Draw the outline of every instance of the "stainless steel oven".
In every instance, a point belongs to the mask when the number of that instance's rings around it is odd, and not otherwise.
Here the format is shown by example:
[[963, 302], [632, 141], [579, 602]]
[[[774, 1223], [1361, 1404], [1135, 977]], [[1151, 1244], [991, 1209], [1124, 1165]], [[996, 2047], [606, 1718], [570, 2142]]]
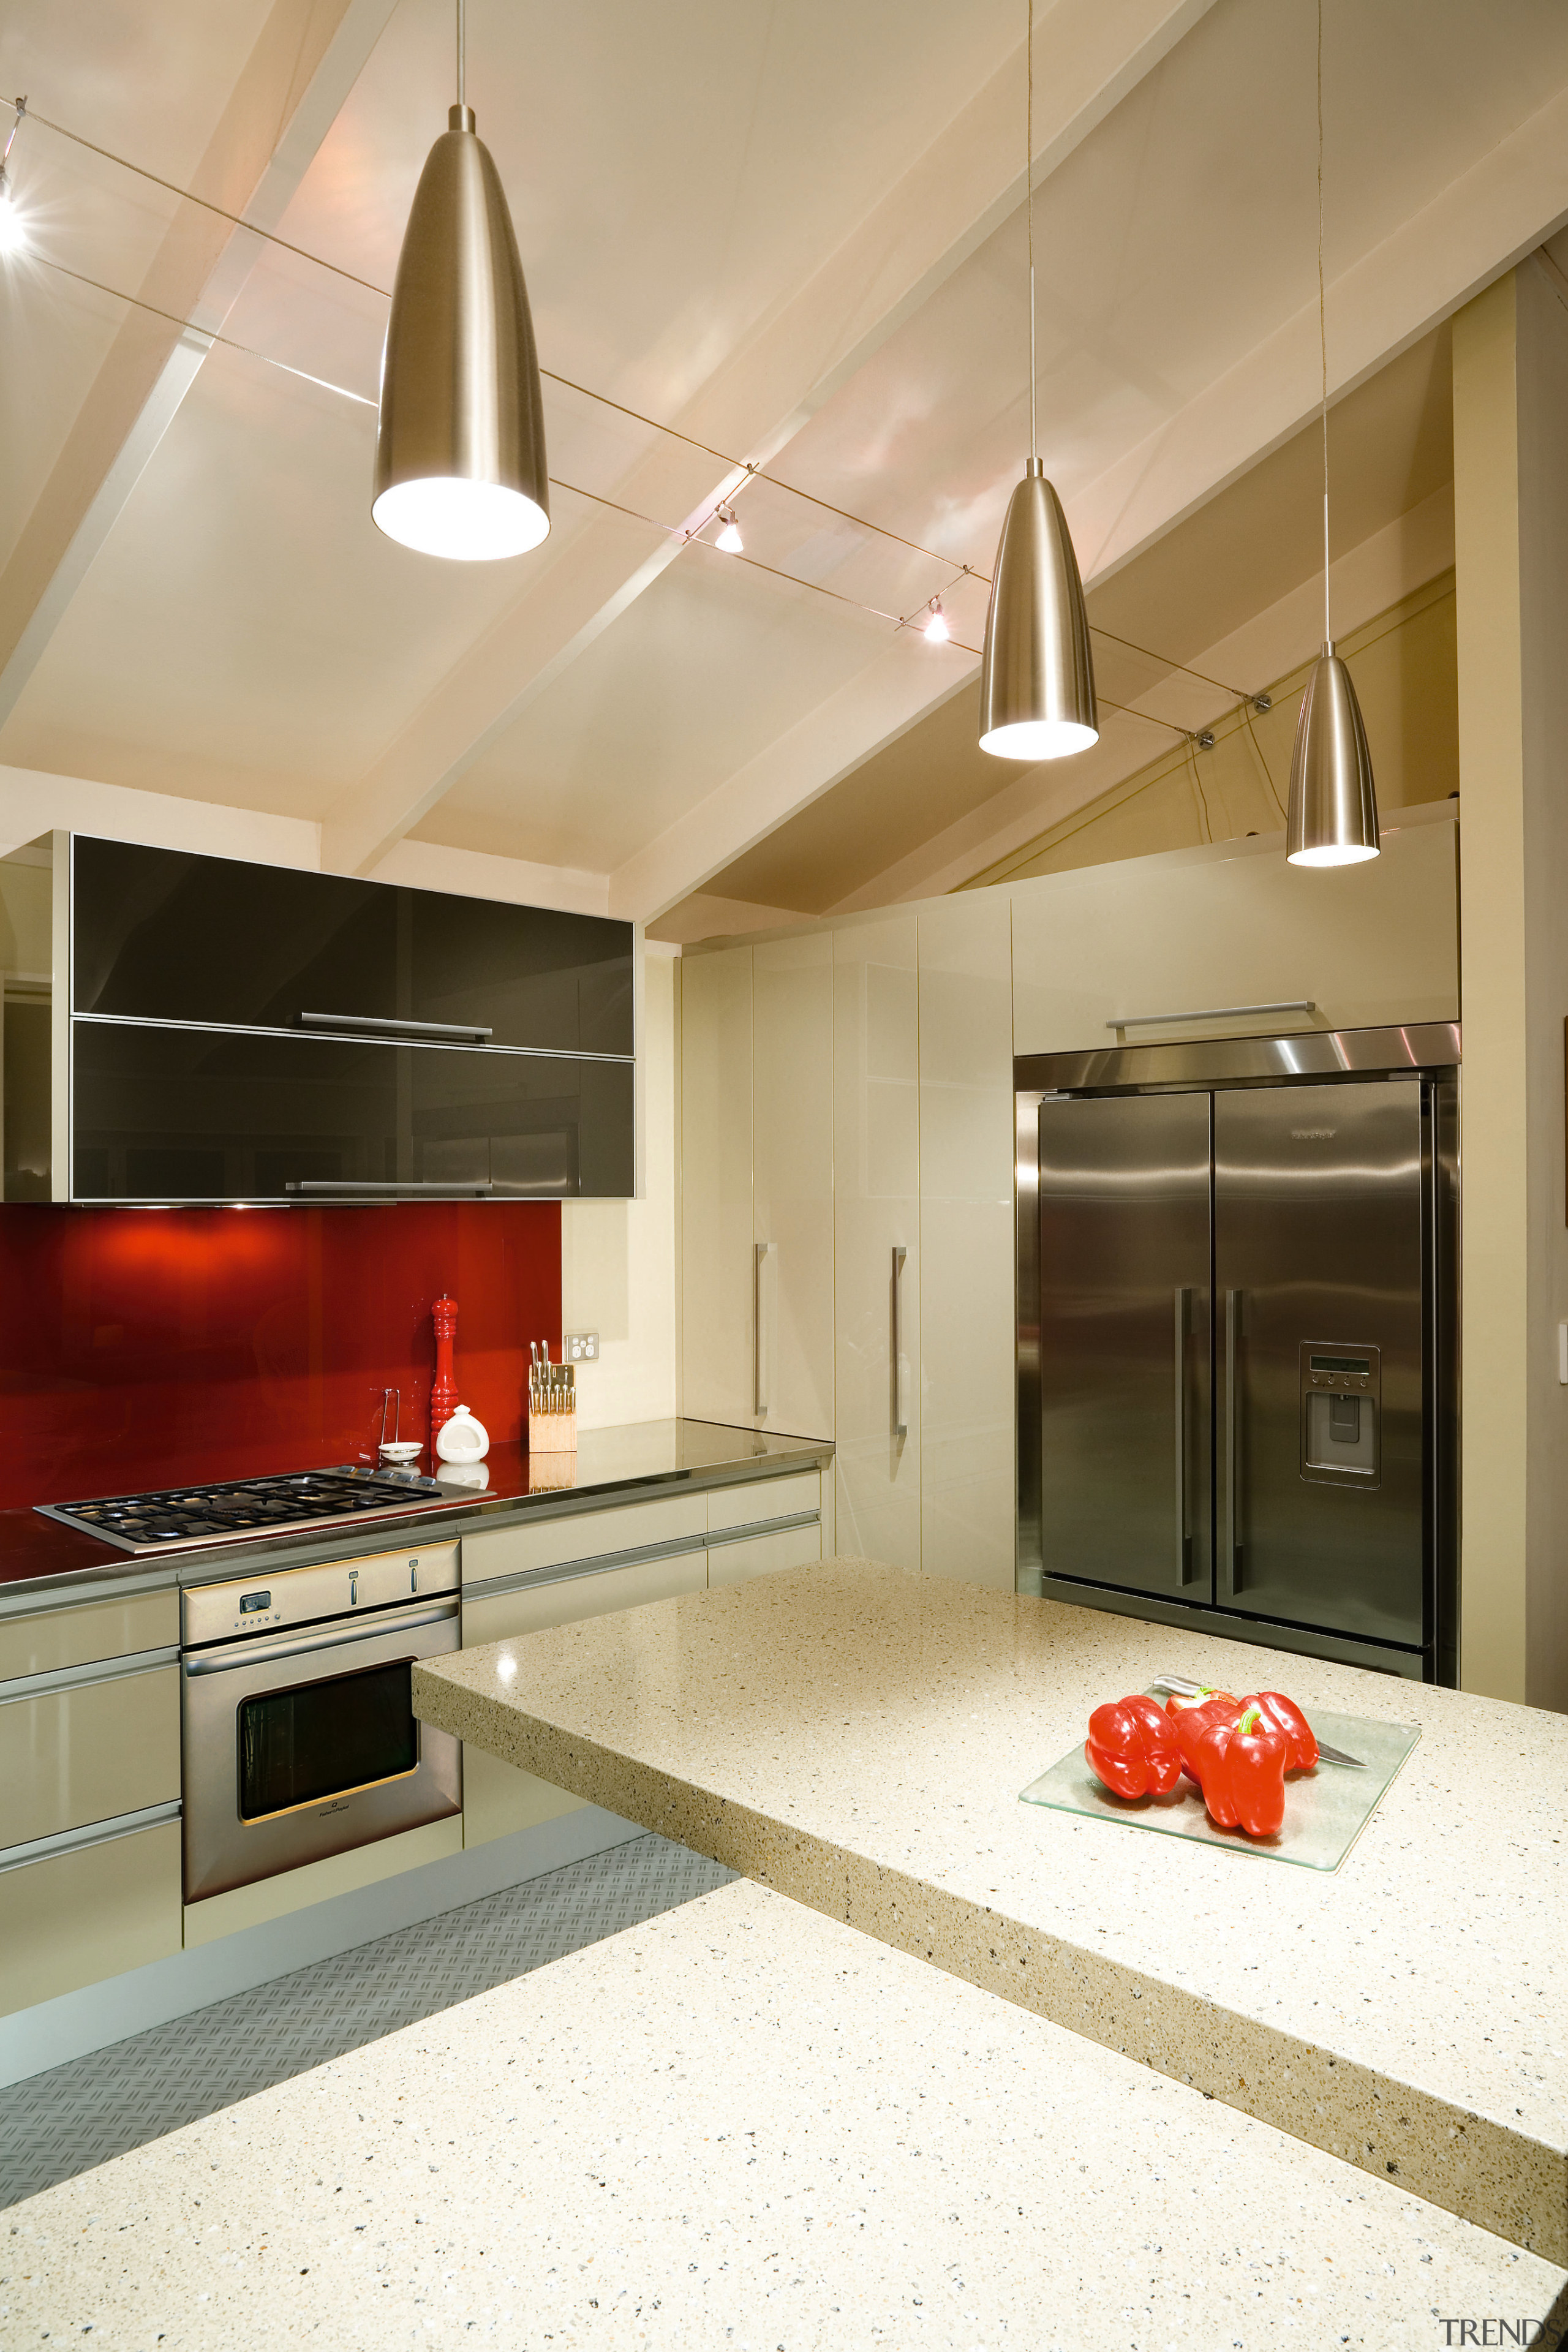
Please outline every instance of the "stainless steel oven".
[[459, 1648], [458, 1546], [444, 1543], [187, 1588], [183, 1595], [184, 1890], [187, 1904], [461, 1812], [460, 1743], [414, 1717], [410, 1692], [412, 1663]]

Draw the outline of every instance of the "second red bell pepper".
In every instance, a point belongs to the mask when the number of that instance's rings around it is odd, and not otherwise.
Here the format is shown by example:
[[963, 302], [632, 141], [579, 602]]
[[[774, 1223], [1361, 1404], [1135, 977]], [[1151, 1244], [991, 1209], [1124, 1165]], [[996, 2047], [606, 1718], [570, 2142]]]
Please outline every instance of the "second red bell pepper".
[[1120, 1798], [1137, 1799], [1149, 1794], [1168, 1794], [1177, 1784], [1183, 1762], [1172, 1727], [1156, 1702], [1144, 1695], [1136, 1694], [1098, 1707], [1091, 1716], [1084, 1756], [1102, 1783]]
[[1173, 1696], [1167, 1702], [1166, 1711], [1181, 1753], [1183, 1769], [1194, 1783], [1200, 1781], [1195, 1761], [1196, 1744], [1206, 1727], [1219, 1720], [1233, 1725], [1242, 1710], [1242, 1702], [1229, 1693], [1205, 1688], [1194, 1698]]
[[1276, 1836], [1283, 1822], [1287, 1740], [1266, 1722], [1255, 1701], [1234, 1725], [1222, 1718], [1210, 1723], [1198, 1738], [1194, 1759], [1207, 1811], [1219, 1828], [1241, 1827], [1250, 1837]]

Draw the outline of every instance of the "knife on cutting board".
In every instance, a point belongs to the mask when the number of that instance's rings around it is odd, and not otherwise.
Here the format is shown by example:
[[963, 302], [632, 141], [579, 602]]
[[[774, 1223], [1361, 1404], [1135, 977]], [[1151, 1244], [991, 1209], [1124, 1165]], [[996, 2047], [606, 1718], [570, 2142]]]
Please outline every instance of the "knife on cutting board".
[[[1194, 1697], [1205, 1687], [1190, 1679], [1173, 1675], [1163, 1675], [1154, 1678], [1152, 1688], [1170, 1695]], [[1319, 1759], [1326, 1762], [1355, 1769], [1367, 1769], [1363, 1759], [1359, 1759], [1319, 1739]]]

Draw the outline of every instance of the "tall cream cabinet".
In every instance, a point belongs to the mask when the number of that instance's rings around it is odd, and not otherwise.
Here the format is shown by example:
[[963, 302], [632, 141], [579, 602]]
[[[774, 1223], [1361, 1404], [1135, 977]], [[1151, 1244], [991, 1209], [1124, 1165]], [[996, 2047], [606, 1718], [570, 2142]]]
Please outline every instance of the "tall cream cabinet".
[[834, 1275], [833, 941], [827, 934], [815, 933], [754, 948], [752, 1084], [754, 1377], [757, 1426], [787, 1434], [827, 1437], [834, 1426]]
[[1015, 1357], [1014, 1126], [1011, 940], [1007, 912], [990, 893], [964, 893], [921, 907], [918, 916], [921, 1456], [920, 1563], [927, 1571], [1011, 1591], [1015, 1581]]
[[918, 1568], [921, 1564], [921, 1185], [917, 929], [914, 915], [900, 911], [872, 921], [844, 925], [830, 935], [833, 977], [832, 1068], [834, 1087], [837, 1542], [839, 1552]]
[[682, 1409], [687, 1417], [731, 1425], [755, 1425], [752, 1170], [752, 950], [746, 948], [684, 960], [681, 989], [681, 1209]]
[[683, 1411], [691, 1415], [834, 1438], [834, 1515], [823, 1504], [824, 1538], [837, 1549], [1010, 1590], [1013, 1580], [1012, 1013], [1009, 903], [994, 891], [683, 960]]
[[682, 979], [682, 1410], [688, 1417], [806, 1436], [833, 1435], [833, 944], [827, 933], [689, 959]]

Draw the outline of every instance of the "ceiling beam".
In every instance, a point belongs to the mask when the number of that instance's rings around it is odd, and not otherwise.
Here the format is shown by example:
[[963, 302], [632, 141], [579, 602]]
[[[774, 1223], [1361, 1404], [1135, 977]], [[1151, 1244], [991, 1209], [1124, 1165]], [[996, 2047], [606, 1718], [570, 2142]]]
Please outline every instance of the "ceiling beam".
[[[671, 423], [695, 437], [758, 464], [773, 460], [807, 421], [999, 226], [1023, 200], [1026, 173], [1016, 170], [1023, 58], [1015, 51], [914, 163], [805, 282], [778, 299]], [[323, 824], [323, 864], [339, 871], [371, 872], [529, 706], [679, 555], [681, 541], [665, 534], [633, 537], [616, 517], [583, 522], [530, 575], [517, 600], [437, 688], [398, 740], [330, 810]], [[1036, 183], [1056, 168], [1206, 12], [1213, 0], [1059, 0], [1039, 19], [1036, 46], [1048, 71], [1037, 97]], [[689, 456], [677, 476], [668, 443], [638, 460], [612, 489], [618, 503], [672, 523], [687, 512], [690, 489], [672, 502], [671, 481], [691, 479]], [[687, 520], [699, 520], [744, 477], [718, 473]]]
[[[1353, 390], [1568, 223], [1568, 89], [1563, 90], [1349, 268], [1329, 289], [1332, 400]], [[1068, 522], [1089, 586], [1107, 579], [1289, 438], [1317, 414], [1321, 376], [1316, 301], [1291, 316], [1162, 427], [1068, 501]], [[902, 670], [898, 719], [891, 720], [884, 656], [875, 658], [768, 751], [750, 762], [611, 875], [612, 911], [651, 924], [952, 693], [952, 670], [938, 676], [927, 654], [922, 702], [918, 671]], [[1064, 769], [1047, 825], [1077, 803], [1057, 803], [1069, 775]], [[1100, 774], [1085, 798], [1108, 787]], [[1016, 785], [1005, 805], [1016, 814]], [[805, 748], [819, 742], [820, 765]]]
[[[195, 323], [196, 332], [129, 308], [0, 576], [0, 725], [8, 716], [199, 371], [212, 341], [263, 249], [259, 240], [195, 205], [181, 204], [137, 291], [142, 300]], [[395, 7], [395, 0], [276, 0], [191, 182], [193, 193], [267, 229], [275, 229]]]

